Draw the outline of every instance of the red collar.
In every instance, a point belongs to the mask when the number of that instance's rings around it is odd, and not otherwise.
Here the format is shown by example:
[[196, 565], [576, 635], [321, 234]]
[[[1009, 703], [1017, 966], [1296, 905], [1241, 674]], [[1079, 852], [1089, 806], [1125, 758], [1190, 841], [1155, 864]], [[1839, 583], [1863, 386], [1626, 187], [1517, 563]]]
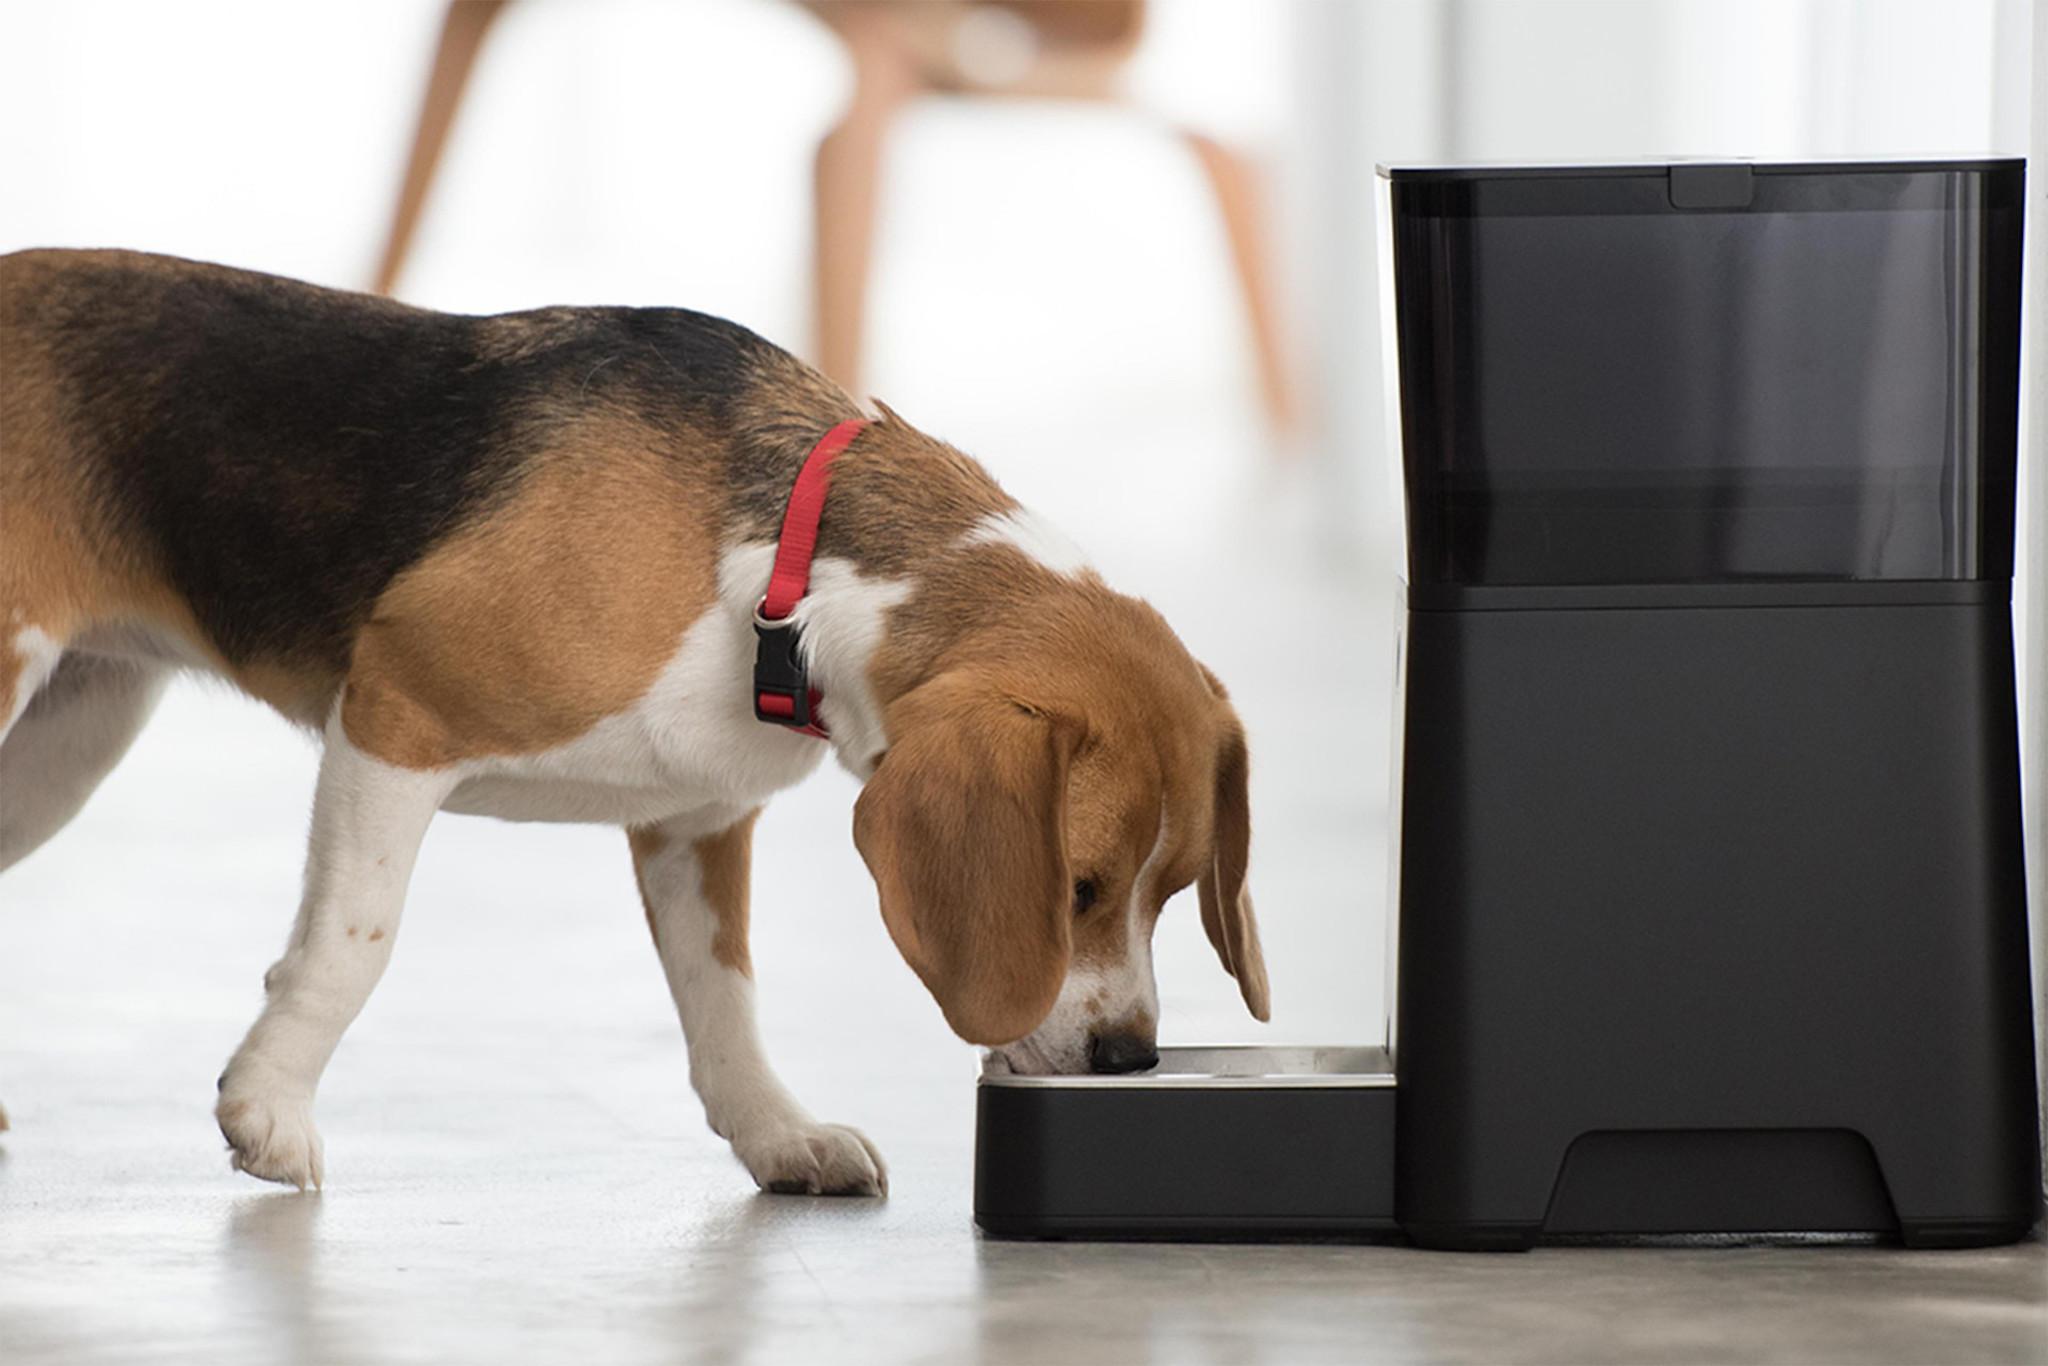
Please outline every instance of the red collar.
[[754, 670], [754, 708], [757, 719], [823, 739], [828, 735], [816, 712], [822, 695], [809, 684], [807, 665], [800, 648], [801, 627], [790, 615], [807, 590], [832, 464], [870, 423], [859, 418], [837, 424], [810, 451], [796, 479], [786, 507], [769, 585], [755, 612], [757, 653]]

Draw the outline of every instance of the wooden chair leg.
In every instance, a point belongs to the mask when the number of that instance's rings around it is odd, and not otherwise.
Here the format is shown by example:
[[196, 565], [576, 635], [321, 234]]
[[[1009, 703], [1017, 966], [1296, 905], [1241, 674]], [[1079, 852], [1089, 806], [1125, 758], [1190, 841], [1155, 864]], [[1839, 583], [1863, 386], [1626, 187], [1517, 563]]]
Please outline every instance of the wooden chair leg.
[[452, 0], [447, 9], [399, 198], [373, 286], [376, 293], [389, 294], [402, 273], [419, 219], [478, 52], [492, 23], [504, 7], [506, 0]]
[[1258, 189], [1253, 169], [1246, 159], [1203, 134], [1184, 130], [1182, 134], [1202, 165], [1220, 208], [1253, 336], [1262, 394], [1271, 421], [1280, 432], [1291, 431], [1296, 415], [1277, 315], [1269, 261], [1264, 248]]
[[864, 13], [849, 6], [836, 25], [855, 66], [855, 88], [852, 101], [838, 125], [820, 142], [814, 163], [814, 300], [814, 358], [825, 373], [850, 392], [858, 393], [866, 297], [879, 191], [879, 174], [884, 142], [893, 117], [917, 89], [917, 78], [898, 47], [866, 20]]

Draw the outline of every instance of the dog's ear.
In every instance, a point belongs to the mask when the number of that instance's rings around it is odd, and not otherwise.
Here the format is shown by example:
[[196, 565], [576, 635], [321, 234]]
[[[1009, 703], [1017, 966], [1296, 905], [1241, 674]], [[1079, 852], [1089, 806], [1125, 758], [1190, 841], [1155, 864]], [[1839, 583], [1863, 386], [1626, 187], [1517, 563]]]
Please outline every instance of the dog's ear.
[[891, 745], [856, 803], [853, 837], [877, 884], [882, 915], [896, 945], [937, 1001], [953, 1030], [971, 1043], [994, 1045], [1012, 1042], [1036, 1028], [1050, 1011], [1065, 977], [1071, 948], [1071, 885], [1064, 838], [1064, 793], [1077, 728], [1008, 697], [993, 682], [960, 671], [929, 681], [890, 706], [886, 719]]
[[1215, 777], [1214, 848], [1210, 864], [1197, 878], [1202, 924], [1225, 969], [1235, 978], [1251, 1015], [1262, 1023], [1270, 1018], [1270, 998], [1267, 974], [1251, 899], [1245, 886], [1249, 849], [1248, 752], [1241, 726], [1232, 717], [1219, 748]]

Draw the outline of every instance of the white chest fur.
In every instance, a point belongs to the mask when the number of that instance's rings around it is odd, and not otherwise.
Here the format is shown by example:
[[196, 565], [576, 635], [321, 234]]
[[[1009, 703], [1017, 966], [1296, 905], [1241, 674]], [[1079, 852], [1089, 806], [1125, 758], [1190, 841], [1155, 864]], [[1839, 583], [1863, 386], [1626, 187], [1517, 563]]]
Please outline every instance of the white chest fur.
[[[761, 722], [753, 715], [750, 683], [755, 644], [751, 615], [773, 564], [773, 543], [753, 543], [727, 551], [721, 563], [719, 600], [686, 630], [676, 650], [649, 690], [624, 712], [605, 718], [575, 740], [540, 753], [472, 761], [445, 805], [447, 810], [518, 820], [643, 824], [701, 808], [749, 809], [810, 774], [829, 748], [825, 742]], [[811, 590], [796, 609], [814, 682], [826, 695], [820, 712], [843, 764], [864, 778], [886, 745], [867, 681], [868, 663], [884, 637], [886, 613], [910, 594], [908, 583], [863, 576], [844, 560], [822, 558], [813, 564]]]

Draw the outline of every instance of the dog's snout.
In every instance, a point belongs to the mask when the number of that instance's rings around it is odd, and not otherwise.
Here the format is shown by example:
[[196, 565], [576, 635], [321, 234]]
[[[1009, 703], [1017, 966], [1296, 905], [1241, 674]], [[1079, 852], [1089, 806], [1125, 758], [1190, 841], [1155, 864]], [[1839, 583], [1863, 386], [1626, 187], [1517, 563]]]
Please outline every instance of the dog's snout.
[[1091, 1071], [1102, 1074], [1121, 1074], [1145, 1070], [1156, 1066], [1160, 1058], [1152, 1040], [1129, 1034], [1094, 1035], [1090, 1041], [1089, 1055]]

